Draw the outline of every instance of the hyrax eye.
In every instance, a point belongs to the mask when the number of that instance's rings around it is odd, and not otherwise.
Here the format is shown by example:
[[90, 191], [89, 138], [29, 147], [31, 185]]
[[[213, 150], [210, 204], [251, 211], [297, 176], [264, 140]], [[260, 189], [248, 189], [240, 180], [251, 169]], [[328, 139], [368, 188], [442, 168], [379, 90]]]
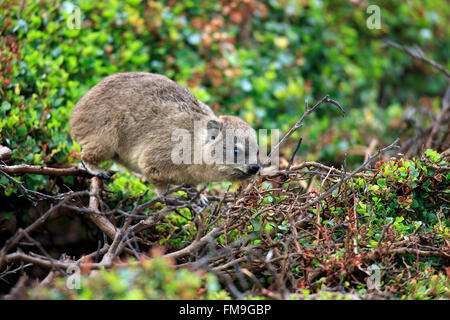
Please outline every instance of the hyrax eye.
[[211, 140], [215, 140], [216, 137], [215, 136], [211, 136]]

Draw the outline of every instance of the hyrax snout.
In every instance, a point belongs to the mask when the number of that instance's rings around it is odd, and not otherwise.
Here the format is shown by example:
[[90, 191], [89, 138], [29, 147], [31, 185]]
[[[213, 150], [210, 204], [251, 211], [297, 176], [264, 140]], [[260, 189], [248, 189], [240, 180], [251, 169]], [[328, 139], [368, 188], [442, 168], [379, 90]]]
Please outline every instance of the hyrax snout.
[[197, 99], [188, 89], [161, 75], [141, 72], [116, 73], [107, 77], [92, 88], [81, 98], [72, 111], [70, 122], [72, 139], [82, 146], [81, 159], [88, 172], [103, 177], [110, 177], [110, 172], [103, 172], [98, 165], [104, 161], [113, 160], [136, 172], [144, 175], [156, 188], [159, 193], [165, 192], [169, 185], [196, 185], [209, 182], [234, 181], [246, 179], [259, 171], [258, 150], [256, 134], [249, 124], [236, 116], [217, 116], [208, 106]]

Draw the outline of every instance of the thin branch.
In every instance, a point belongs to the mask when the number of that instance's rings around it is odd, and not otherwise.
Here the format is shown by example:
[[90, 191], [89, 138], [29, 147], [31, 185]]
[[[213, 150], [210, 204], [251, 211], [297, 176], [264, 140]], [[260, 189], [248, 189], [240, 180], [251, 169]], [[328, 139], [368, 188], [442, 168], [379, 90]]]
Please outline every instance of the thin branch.
[[13, 236], [5, 242], [5, 244], [0, 251], [0, 270], [3, 266], [5, 261], [5, 256], [9, 250], [13, 248], [18, 245], [18, 244], [23, 238], [25, 234], [30, 234], [40, 226], [47, 220], [49, 216], [55, 212], [68, 201], [74, 198], [79, 196], [83, 196], [89, 194], [87, 191], [83, 191], [79, 192], [75, 192], [67, 195], [62, 201], [55, 205], [54, 205], [35, 221], [30, 225], [26, 228], [24, 230], [20, 229], [16, 232], [14, 236]]
[[18, 165], [8, 166], [0, 164], [0, 171], [10, 174], [36, 174], [52, 176], [73, 176], [88, 177], [92, 177], [92, 175], [88, 173], [85, 169], [78, 166], [71, 167], [65, 168], [59, 168], [49, 167], [38, 165], [28, 165], [24, 164]]
[[101, 191], [102, 184], [101, 180], [97, 177], [93, 177], [91, 181], [90, 197], [89, 204], [89, 209], [92, 210], [86, 213], [92, 221], [98, 226], [100, 230], [104, 232], [109, 238], [114, 239], [116, 235], [117, 230], [108, 218], [101, 214], [99, 210], [99, 201], [97, 197]]
[[289, 161], [288, 165], [285, 170], [285, 171], [289, 171], [289, 170], [293, 163], [295, 157], [301, 145], [303, 139], [301, 136], [297, 143], [296, 147]]
[[411, 50], [411, 49], [405, 46], [401, 45], [389, 40], [385, 40], [386, 45], [403, 51], [414, 58], [417, 59], [421, 60], [429, 64], [446, 75], [447, 78], [450, 78], [450, 73], [446, 68], [432, 60], [426, 57], [425, 56], [423, 52], [416, 44], [415, 49], [416, 50]]
[[218, 236], [222, 231], [222, 227], [216, 227], [204, 236], [199, 240], [196, 240], [186, 247], [180, 250], [170, 253], [164, 255], [165, 258], [174, 259], [176, 259], [190, 254], [195, 250], [208, 243]]
[[36, 191], [28, 189], [24, 186], [23, 182], [21, 182], [16, 179], [15, 179], [5, 172], [0, 168], [0, 174], [4, 175], [5, 177], [19, 187], [19, 188], [24, 196], [31, 201], [34, 202], [42, 200], [50, 200], [55, 201], [63, 199], [67, 194], [70, 194], [70, 192], [56, 195], [49, 195]]

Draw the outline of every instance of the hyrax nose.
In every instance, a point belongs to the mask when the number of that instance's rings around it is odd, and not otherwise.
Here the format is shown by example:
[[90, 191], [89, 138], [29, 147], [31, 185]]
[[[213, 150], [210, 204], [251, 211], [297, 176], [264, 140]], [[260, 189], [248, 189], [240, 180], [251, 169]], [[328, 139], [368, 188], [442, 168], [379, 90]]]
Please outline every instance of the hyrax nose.
[[248, 173], [249, 172], [250, 174], [254, 174], [258, 172], [260, 169], [260, 165], [258, 164], [253, 164], [249, 165]]

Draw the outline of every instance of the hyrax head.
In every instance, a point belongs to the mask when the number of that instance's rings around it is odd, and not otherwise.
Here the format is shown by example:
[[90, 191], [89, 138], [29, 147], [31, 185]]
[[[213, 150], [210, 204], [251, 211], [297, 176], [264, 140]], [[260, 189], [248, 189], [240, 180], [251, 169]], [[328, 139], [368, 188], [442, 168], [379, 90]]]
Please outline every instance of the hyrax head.
[[219, 120], [208, 120], [206, 127], [206, 139], [203, 149], [205, 160], [214, 166], [218, 180], [225, 180], [234, 181], [243, 180], [248, 178], [260, 171], [261, 167], [258, 157], [259, 155], [259, 149], [255, 130], [246, 122], [238, 117], [232, 116], [219, 116]]

